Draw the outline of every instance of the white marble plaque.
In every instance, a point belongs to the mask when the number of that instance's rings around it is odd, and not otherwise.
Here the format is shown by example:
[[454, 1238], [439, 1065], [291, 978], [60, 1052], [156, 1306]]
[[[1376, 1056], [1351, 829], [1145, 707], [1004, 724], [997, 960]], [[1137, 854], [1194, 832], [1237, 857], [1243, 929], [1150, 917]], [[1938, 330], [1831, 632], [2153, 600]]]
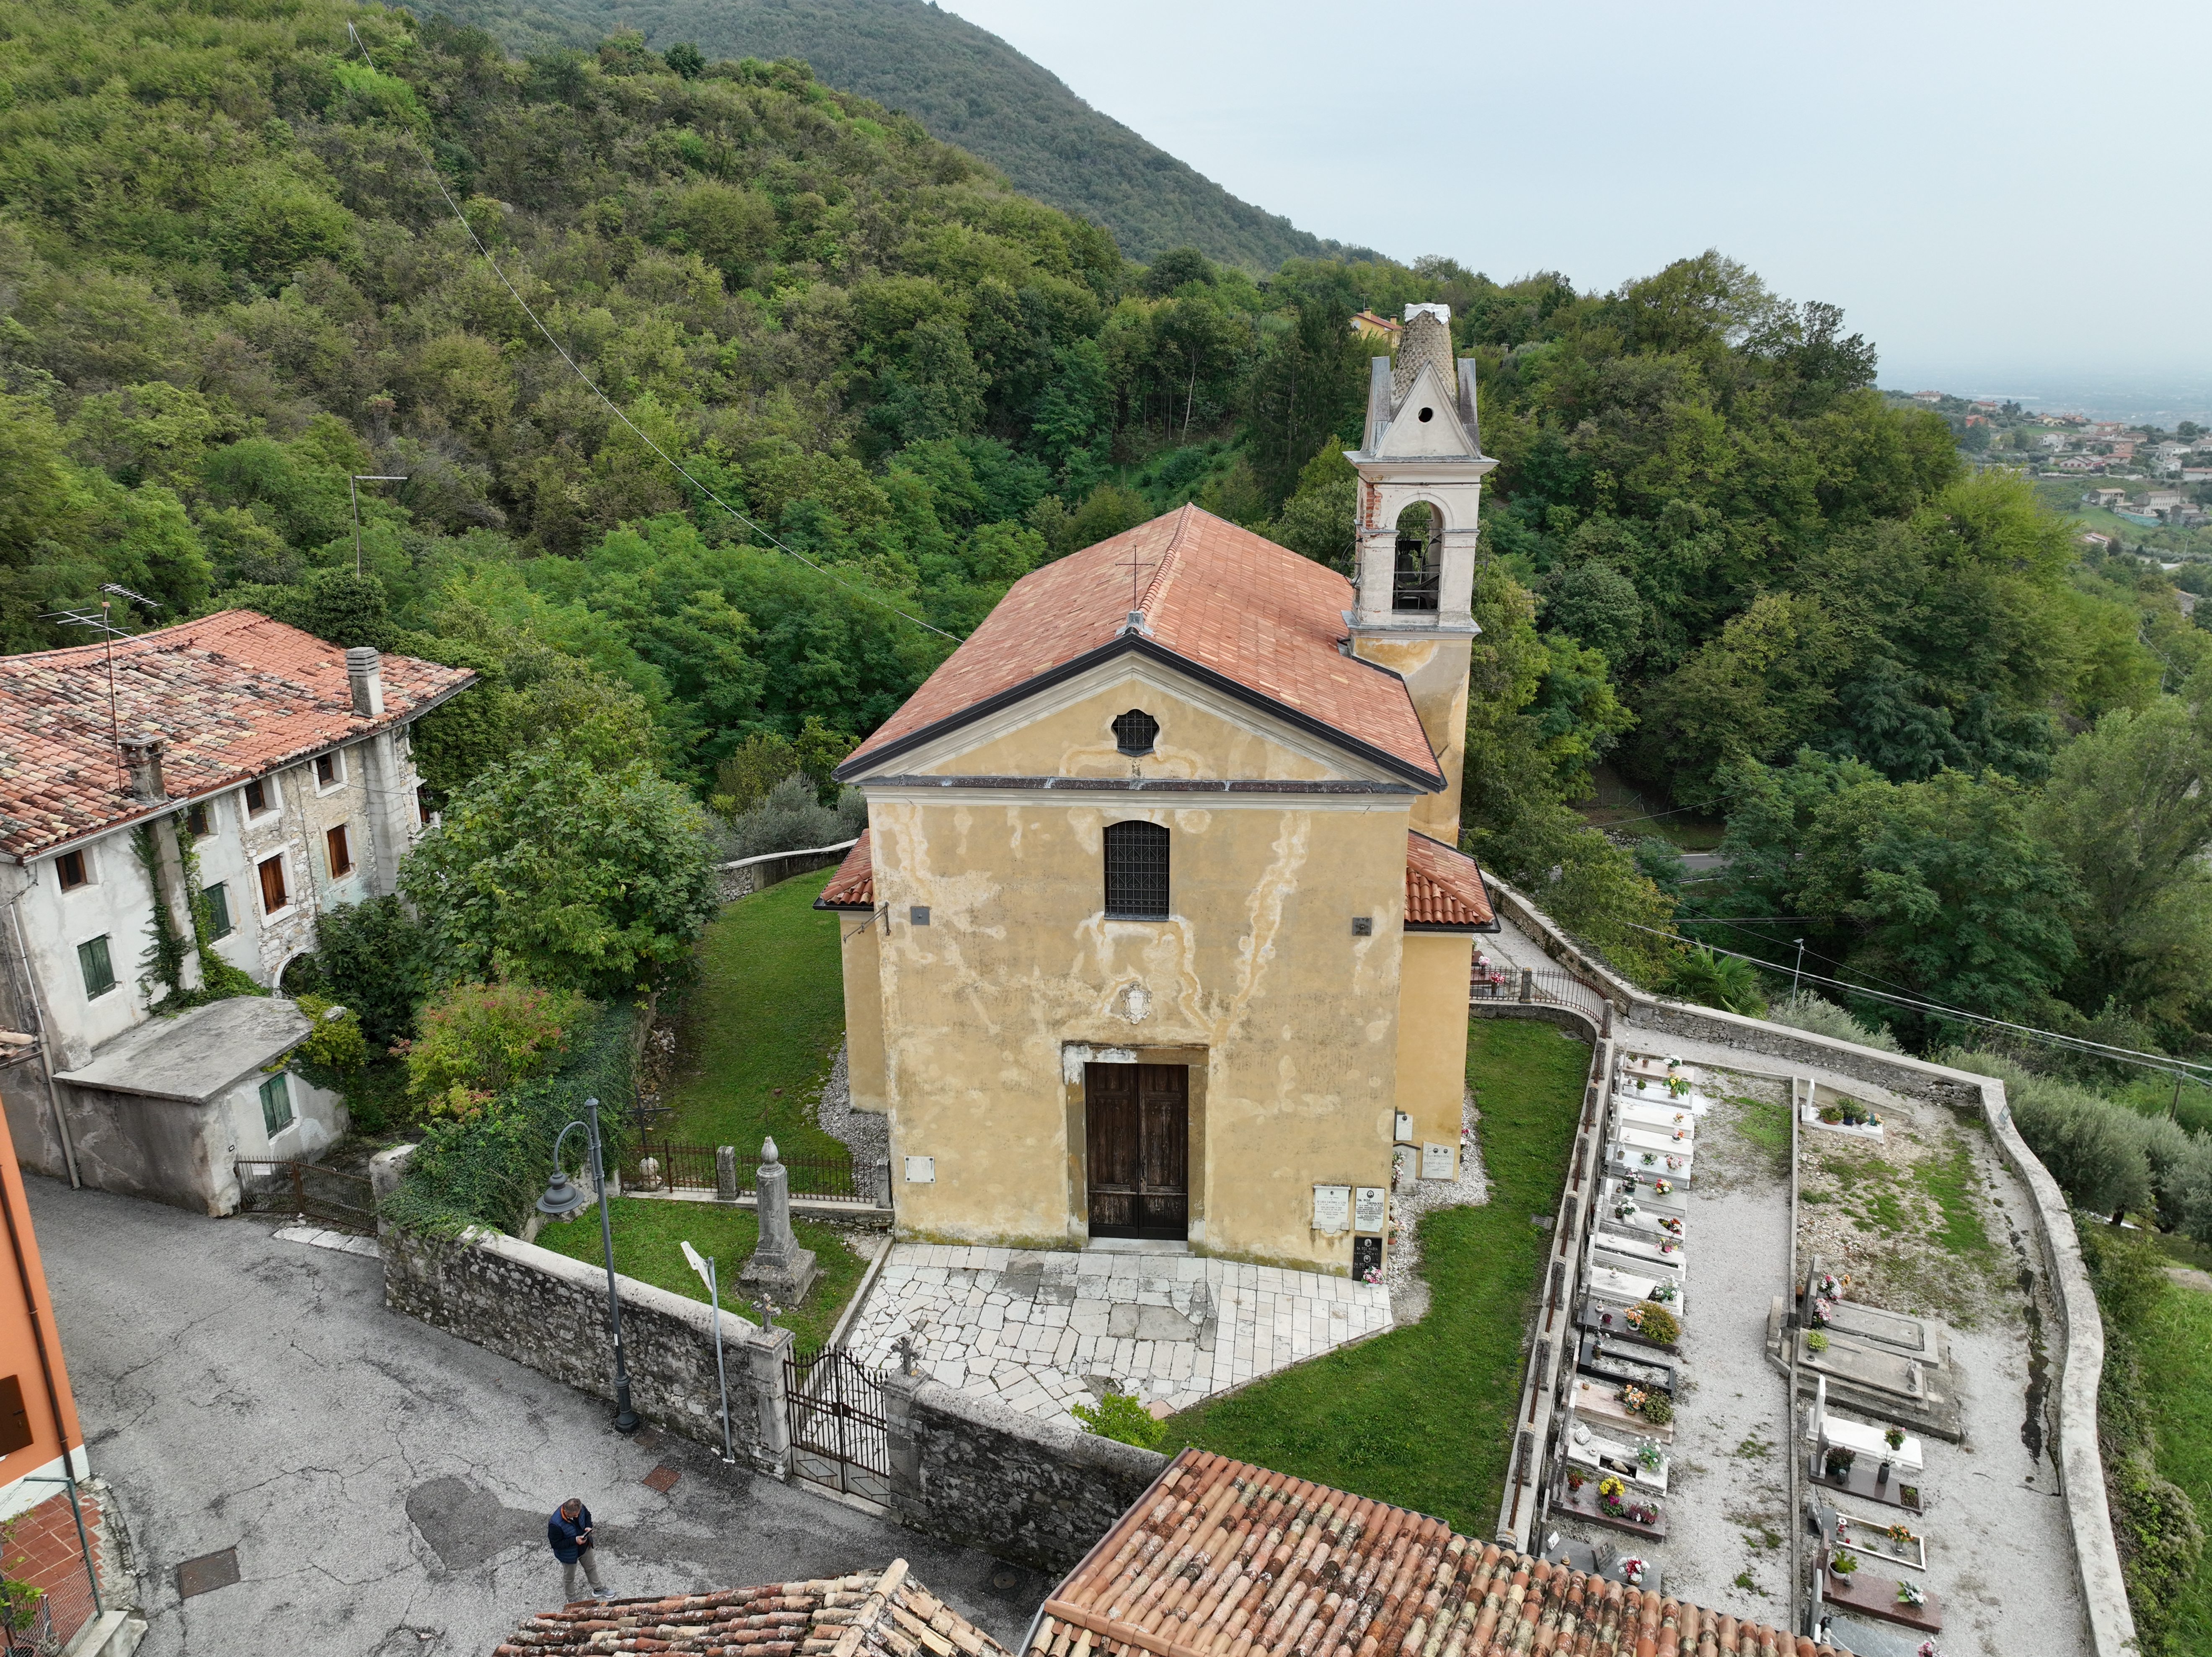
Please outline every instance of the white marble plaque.
[[1414, 1136], [1413, 1120], [1409, 1113], [1395, 1112], [1395, 1141], [1401, 1144], [1413, 1143]]
[[1357, 1233], [1376, 1235], [1382, 1234], [1386, 1223], [1386, 1187], [1356, 1187], [1353, 1229]]
[[1456, 1146], [1449, 1143], [1424, 1142], [1422, 1148], [1420, 1177], [1425, 1180], [1450, 1181], [1455, 1177], [1455, 1158]]
[[934, 1156], [908, 1156], [904, 1158], [906, 1183], [934, 1183]]
[[1313, 1187], [1313, 1229], [1328, 1235], [1340, 1235], [1350, 1229], [1351, 1187], [1344, 1185], [1317, 1185]]

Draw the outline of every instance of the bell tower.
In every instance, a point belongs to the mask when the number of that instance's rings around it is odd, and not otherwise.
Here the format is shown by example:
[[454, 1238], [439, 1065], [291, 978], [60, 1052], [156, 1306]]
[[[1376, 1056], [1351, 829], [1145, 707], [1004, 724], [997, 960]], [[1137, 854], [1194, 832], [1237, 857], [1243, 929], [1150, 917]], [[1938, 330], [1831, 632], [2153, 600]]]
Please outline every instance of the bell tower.
[[1471, 644], [1478, 630], [1470, 612], [1481, 480], [1498, 463], [1480, 452], [1474, 358], [1453, 360], [1448, 305], [1409, 304], [1396, 358], [1372, 358], [1364, 446], [1346, 453], [1361, 479], [1356, 514], [1355, 608], [1350, 616], [1352, 653], [1396, 672], [1404, 679], [1447, 786], [1414, 803], [1412, 826], [1432, 838], [1457, 846]]

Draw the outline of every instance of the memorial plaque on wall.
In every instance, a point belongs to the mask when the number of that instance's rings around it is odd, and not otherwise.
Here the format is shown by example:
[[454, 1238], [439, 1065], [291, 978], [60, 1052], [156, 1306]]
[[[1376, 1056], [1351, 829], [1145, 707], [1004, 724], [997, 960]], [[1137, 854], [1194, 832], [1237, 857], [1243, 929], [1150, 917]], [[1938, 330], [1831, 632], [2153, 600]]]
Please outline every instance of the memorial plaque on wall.
[[1379, 1272], [1382, 1261], [1382, 1239], [1379, 1236], [1356, 1236], [1353, 1240], [1352, 1274], [1355, 1280], [1364, 1281], [1370, 1272]]
[[1316, 1185], [1314, 1188], [1313, 1229], [1328, 1235], [1341, 1235], [1350, 1229], [1351, 1187], [1344, 1185]]
[[1455, 1176], [1455, 1145], [1449, 1143], [1425, 1142], [1422, 1147], [1420, 1177], [1425, 1180], [1452, 1180]]
[[1380, 1234], [1385, 1229], [1387, 1187], [1363, 1187], [1355, 1188], [1355, 1204], [1352, 1229], [1360, 1234]]

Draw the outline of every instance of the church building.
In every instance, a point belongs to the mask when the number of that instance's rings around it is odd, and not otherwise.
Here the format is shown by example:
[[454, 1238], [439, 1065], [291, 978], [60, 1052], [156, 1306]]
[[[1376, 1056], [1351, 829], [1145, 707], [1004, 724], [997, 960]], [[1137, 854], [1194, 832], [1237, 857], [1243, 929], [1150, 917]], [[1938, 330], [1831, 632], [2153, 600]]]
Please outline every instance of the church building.
[[870, 826], [819, 900], [843, 914], [843, 968], [854, 1105], [889, 1114], [898, 1229], [907, 1237], [1060, 1249], [1107, 1237], [1184, 1241], [1195, 1252], [1347, 1273], [1380, 1266], [1395, 1166], [1407, 1159], [1411, 1177], [1454, 1178], [1460, 1153], [1469, 974], [1474, 935], [1497, 929], [1478, 867], [1457, 849], [1480, 479], [1496, 464], [1480, 452], [1473, 360], [1453, 360], [1445, 307], [1411, 306], [1395, 363], [1375, 358], [1362, 447], [1354, 580], [1190, 505], [1030, 573], [836, 774], [866, 794]]

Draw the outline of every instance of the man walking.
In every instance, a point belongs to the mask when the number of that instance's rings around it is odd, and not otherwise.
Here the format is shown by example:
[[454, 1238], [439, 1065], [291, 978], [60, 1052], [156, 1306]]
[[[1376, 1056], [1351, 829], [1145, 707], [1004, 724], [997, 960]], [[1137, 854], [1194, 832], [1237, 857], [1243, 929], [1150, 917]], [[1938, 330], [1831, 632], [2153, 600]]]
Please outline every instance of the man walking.
[[548, 1539], [553, 1552], [563, 1565], [564, 1603], [576, 1601], [576, 1579], [580, 1564], [591, 1587], [592, 1598], [603, 1599], [608, 1597], [596, 1565], [592, 1515], [580, 1498], [568, 1498], [548, 1519]]

